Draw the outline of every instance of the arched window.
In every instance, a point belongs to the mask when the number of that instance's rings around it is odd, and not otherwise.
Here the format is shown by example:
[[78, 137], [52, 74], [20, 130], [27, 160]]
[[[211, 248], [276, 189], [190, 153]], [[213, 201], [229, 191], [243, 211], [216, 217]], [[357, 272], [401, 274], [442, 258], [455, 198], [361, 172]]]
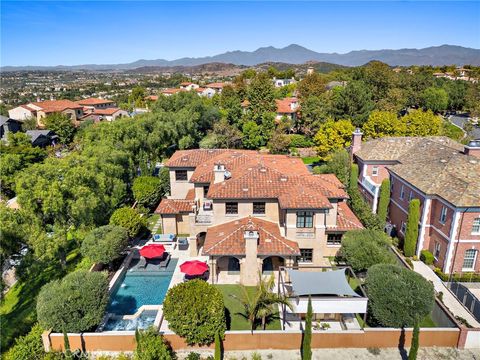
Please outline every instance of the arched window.
[[463, 271], [468, 270], [474, 270], [475, 263], [478, 251], [475, 249], [469, 249], [465, 251], [463, 264], [462, 269]]
[[473, 221], [472, 230], [472, 234], [480, 234], [480, 216], [479, 218], [475, 218]]

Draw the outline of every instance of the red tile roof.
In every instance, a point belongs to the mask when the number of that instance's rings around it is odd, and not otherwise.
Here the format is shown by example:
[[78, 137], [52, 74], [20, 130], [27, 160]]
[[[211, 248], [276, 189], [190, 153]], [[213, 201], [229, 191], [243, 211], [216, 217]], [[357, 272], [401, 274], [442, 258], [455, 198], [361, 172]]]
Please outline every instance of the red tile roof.
[[146, 97], [147, 100], [156, 101], [158, 100], [158, 96], [156, 95], [150, 95]]
[[229, 151], [225, 149], [196, 149], [194, 150], [180, 150], [175, 152], [165, 165], [171, 167], [195, 167], [221, 153]]
[[184, 212], [192, 212], [192, 207], [194, 206], [194, 202], [190, 200], [167, 199], [162, 199], [160, 203], [154, 213], [161, 214], [178, 214]]
[[173, 94], [183, 91], [185, 91], [185, 89], [172, 88], [168, 88], [166, 89], [161, 91], [161, 93], [166, 94]]
[[183, 82], [179, 84], [181, 85], [179, 86], [186, 86], [194, 84], [191, 82]]
[[40, 107], [42, 111], [46, 113], [55, 112], [61, 112], [67, 109], [82, 109], [82, 106], [72, 101], [68, 100], [47, 100], [49, 101], [37, 102], [31, 103], [34, 105]]
[[190, 189], [190, 191], [189, 189], [185, 198], [187, 200], [195, 200], [195, 189]]
[[86, 98], [88, 99], [83, 99], [75, 102], [77, 103], [77, 104], [85, 106], [86, 105], [92, 105], [109, 104], [114, 103], [114, 101], [105, 99], [97, 98]]
[[244, 230], [253, 230], [258, 231], [259, 239], [257, 249], [258, 255], [284, 255], [289, 256], [300, 255], [300, 251], [297, 243], [286, 239], [280, 234], [280, 230], [277, 224], [272, 222], [252, 217], [248, 217], [208, 228], [203, 249], [203, 255], [238, 255], [242, 256], [245, 255], [245, 245]]
[[122, 109], [118, 108], [108, 108], [104, 109], [97, 109], [93, 111], [93, 114], [104, 115], [112, 115], [119, 111], [122, 111]]
[[278, 99], [274, 101], [276, 101], [277, 109], [277, 113], [294, 113], [298, 111], [298, 107], [294, 110], [292, 110], [291, 104], [297, 102], [297, 98], [286, 98], [282, 99]]
[[226, 84], [227, 83], [219, 82], [214, 82], [216, 83], [211, 83], [206, 85], [207, 88], [220, 89], [222, 89]]
[[346, 202], [338, 202], [337, 221], [337, 226], [328, 226], [326, 231], [346, 231], [359, 229], [363, 229], [363, 226], [359, 220], [348, 206]]

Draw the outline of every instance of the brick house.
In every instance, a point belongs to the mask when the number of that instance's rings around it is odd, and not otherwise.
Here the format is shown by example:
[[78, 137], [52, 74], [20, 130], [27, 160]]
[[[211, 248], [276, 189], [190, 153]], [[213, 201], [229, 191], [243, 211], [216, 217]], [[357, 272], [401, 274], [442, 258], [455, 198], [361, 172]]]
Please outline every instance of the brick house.
[[353, 135], [352, 150], [354, 161], [359, 165], [359, 175], [358, 186], [365, 199], [371, 204], [373, 213], [377, 211], [379, 188], [384, 179], [391, 178], [391, 198], [389, 206], [389, 222], [396, 227], [399, 238], [403, 238], [406, 227], [409, 201], [415, 198], [420, 200], [420, 211], [419, 234], [416, 253], [419, 257], [421, 249], [428, 249], [435, 256], [435, 266], [439, 267], [446, 273], [480, 271], [480, 260], [478, 254], [480, 247], [480, 142], [472, 141], [466, 147], [446, 137], [387, 137], [361, 142], [361, 132], [356, 130]]
[[167, 163], [170, 173], [171, 197], [162, 200], [155, 212], [161, 215], [164, 233], [185, 234], [189, 236], [190, 254], [195, 257], [199, 253], [209, 257], [213, 278], [218, 278], [223, 273], [238, 273], [241, 283], [248, 285], [256, 284], [259, 272], [276, 270], [279, 266], [306, 263], [312, 265], [329, 265], [327, 257], [337, 255], [343, 233], [349, 230], [362, 228], [361, 224], [346, 204], [347, 195], [341, 182], [332, 174], [316, 175], [311, 174], [300, 159], [288, 156], [262, 154], [254, 151], [218, 149], [178, 150]]

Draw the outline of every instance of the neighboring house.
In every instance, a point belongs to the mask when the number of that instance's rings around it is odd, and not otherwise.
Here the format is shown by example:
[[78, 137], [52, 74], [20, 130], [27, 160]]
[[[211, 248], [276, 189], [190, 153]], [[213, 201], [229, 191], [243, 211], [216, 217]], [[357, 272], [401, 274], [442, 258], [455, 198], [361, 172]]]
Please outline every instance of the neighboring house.
[[170, 173], [171, 197], [162, 200], [156, 211], [161, 215], [162, 227], [165, 233], [186, 234], [190, 236], [190, 250], [193, 257], [199, 253], [209, 256], [213, 279], [233, 273], [239, 274], [241, 283], [254, 286], [258, 280], [258, 272], [276, 270], [282, 265], [291, 266], [295, 264], [328, 265], [328, 257], [337, 255], [343, 234], [349, 230], [362, 228], [361, 224], [346, 204], [347, 195], [341, 182], [332, 174], [312, 175], [300, 159], [282, 155], [271, 155], [245, 150], [212, 149], [178, 150], [166, 164]]
[[1, 115], [0, 116], [0, 139], [2, 140], [6, 140], [8, 135], [8, 133], [15, 133], [21, 131], [22, 129], [21, 125], [22, 123], [21, 121], [15, 120], [5, 116]]
[[88, 112], [89, 110], [93, 111], [94, 110], [112, 108], [116, 107], [116, 105], [114, 101], [105, 99], [97, 98], [89, 98], [81, 100], [75, 102], [80, 105], [84, 108], [84, 112]]
[[219, 82], [214, 82], [216, 83], [211, 83], [206, 85], [205, 88], [210, 89], [209, 91], [213, 91], [215, 93], [221, 94], [222, 91], [224, 86], [228, 84], [227, 83]]
[[50, 114], [55, 113], [60, 113], [68, 115], [74, 122], [84, 117], [83, 106], [69, 100], [46, 100], [48, 101], [34, 102], [19, 106], [13, 109], [9, 110], [9, 116], [16, 120], [24, 120], [30, 117], [35, 117], [37, 120], [37, 126], [42, 127], [44, 126], [41, 119]]
[[398, 236], [402, 238], [405, 235], [409, 202], [415, 198], [420, 200], [421, 217], [419, 223], [419, 234], [416, 253], [419, 257], [421, 249], [428, 249], [435, 256], [435, 265], [441, 268], [445, 273], [456, 272], [480, 271], [480, 260], [478, 254], [480, 250], [480, 142], [474, 141], [465, 146], [445, 137], [389, 137], [376, 139], [361, 143], [361, 132], [357, 130], [353, 136], [352, 149], [354, 160], [359, 164], [359, 189], [372, 206], [373, 212], [377, 210], [379, 187], [384, 178], [391, 178], [391, 200], [389, 206], [389, 222], [396, 227]]
[[186, 91], [185, 89], [177, 88], [169, 88], [162, 90], [160, 93], [164, 95], [165, 96], [170, 96], [182, 91]]
[[195, 89], [199, 88], [199, 85], [191, 82], [182, 82], [180, 85], [180, 89], [187, 91], [195, 90]]
[[82, 120], [92, 120], [96, 122], [105, 121], [113, 121], [118, 118], [123, 117], [128, 117], [130, 116], [128, 112], [119, 108], [114, 107], [116, 108], [97, 109], [90, 112], [81, 119]]
[[55, 145], [56, 141], [57, 141], [58, 137], [53, 131], [49, 130], [28, 130], [27, 129], [26, 134], [31, 137], [31, 142], [33, 146], [45, 147], [48, 146]]
[[296, 81], [294, 78], [286, 79], [281, 79], [273, 78], [273, 82], [275, 87], [279, 88], [285, 86], [296, 83]]
[[279, 99], [275, 100], [276, 102], [277, 109], [276, 110], [277, 116], [276, 114], [276, 119], [279, 120], [284, 116], [285, 116], [290, 119], [295, 120], [297, 116], [297, 114], [299, 110], [299, 103], [297, 98], [293, 97], [287, 97], [289, 98]]

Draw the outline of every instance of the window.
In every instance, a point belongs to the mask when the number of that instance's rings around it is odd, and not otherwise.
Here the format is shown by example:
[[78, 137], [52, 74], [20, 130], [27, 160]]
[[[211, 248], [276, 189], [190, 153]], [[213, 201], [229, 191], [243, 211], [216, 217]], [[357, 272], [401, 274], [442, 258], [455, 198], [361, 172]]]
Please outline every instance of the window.
[[403, 221], [401, 224], [401, 228], [400, 231], [401, 233], [405, 234], [406, 229], [406, 225]]
[[410, 191], [409, 196], [409, 200], [410, 202], [413, 198], [413, 193], [414, 192]]
[[253, 205], [253, 214], [258, 214], [262, 215], [265, 214], [265, 202], [254, 202]]
[[435, 242], [434, 249], [434, 255], [435, 259], [438, 259], [440, 254], [441, 248], [441, 244], [437, 242]]
[[372, 176], [378, 176], [378, 170], [379, 172], [378, 166], [373, 166], [372, 171]]
[[188, 180], [187, 170], [177, 170], [176, 169], [175, 174], [176, 181], [184, 181]]
[[300, 256], [298, 260], [300, 262], [312, 262], [313, 260], [313, 249], [300, 249]]
[[402, 199], [403, 201], [405, 193], [404, 190], [404, 185], [401, 186], [400, 199]]
[[473, 221], [472, 230], [472, 234], [480, 234], [480, 218], [475, 218]]
[[474, 268], [476, 258], [477, 254], [477, 250], [473, 249], [469, 249], [465, 251], [464, 260], [462, 268], [462, 270], [473, 270]]
[[313, 226], [313, 212], [309, 211], [300, 211], [298, 212], [297, 213], [297, 220], [296, 227], [299, 228], [312, 228]]
[[343, 234], [328, 234], [327, 237], [327, 245], [341, 245], [341, 242]]
[[447, 216], [447, 208], [444, 206], [443, 205], [441, 212], [440, 217], [440, 221], [443, 225], [445, 223]]
[[203, 186], [203, 194], [204, 198], [206, 198], [209, 190], [209, 185], [205, 185], [207, 186]]
[[227, 202], [226, 205], [226, 214], [238, 214], [238, 203], [236, 202]]

